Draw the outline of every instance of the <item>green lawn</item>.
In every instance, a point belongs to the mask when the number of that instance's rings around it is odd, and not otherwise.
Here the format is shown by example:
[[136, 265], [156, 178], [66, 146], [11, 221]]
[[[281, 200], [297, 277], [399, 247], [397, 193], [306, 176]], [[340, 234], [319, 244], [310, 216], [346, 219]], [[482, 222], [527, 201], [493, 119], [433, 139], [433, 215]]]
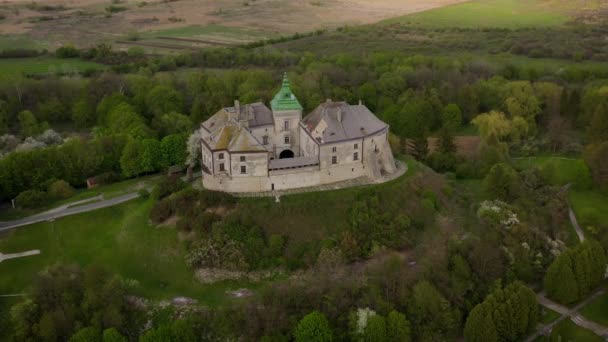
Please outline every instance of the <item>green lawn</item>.
[[141, 37], [148, 38], [152, 38], [160, 36], [169, 37], [194, 38], [211, 35], [216, 36], [224, 36], [233, 38], [248, 39], [256, 38], [260, 39], [269, 37], [269, 33], [249, 29], [212, 24], [202, 26], [200, 25], [195, 25], [159, 30], [143, 32]]
[[566, 319], [556, 325], [553, 329], [551, 336], [551, 341], [558, 341], [560, 335], [561, 337], [561, 341], [567, 342], [569, 341], [576, 342], [580, 341], [583, 342], [604, 342], [604, 339], [590, 331], [586, 329], [580, 327], [574, 324], [570, 319]]
[[543, 307], [543, 313], [540, 322], [544, 324], [548, 324], [551, 323], [557, 319], [561, 316], [560, 314], [550, 309], [546, 308]]
[[34, 39], [28, 35], [22, 34], [11, 34], [7, 35], [3, 34], [0, 34], [0, 51], [5, 50], [9, 50], [18, 48], [21, 49], [26, 49], [41, 50], [48, 47], [47, 43], [43, 41]]
[[523, 168], [532, 167], [538, 167], [541, 171], [541, 173], [551, 184], [561, 186], [571, 183], [574, 189], [579, 190], [589, 189], [592, 183], [588, 167], [582, 159], [570, 158], [555, 156], [539, 157], [514, 158], [515, 164]]
[[41, 249], [41, 255], [9, 260], [0, 263], [0, 294], [23, 292], [29, 285], [36, 274], [48, 266], [57, 263], [99, 264], [121, 275], [125, 278], [136, 280], [139, 285], [134, 289], [137, 294], [154, 299], [165, 299], [177, 296], [185, 296], [198, 299], [204, 304], [215, 306], [231, 300], [224, 292], [228, 289], [237, 289], [241, 287], [255, 288], [261, 285], [239, 282], [221, 282], [210, 285], [202, 285], [194, 279], [193, 271], [188, 268], [184, 260], [184, 247], [177, 237], [175, 230], [170, 228], [155, 228], [148, 223], [148, 214], [154, 200], [136, 199], [125, 204], [59, 219], [54, 222], [43, 222], [15, 230], [0, 238], [0, 250], [4, 253], [19, 252], [34, 249]]
[[579, 223], [583, 228], [587, 226], [593, 226], [597, 228], [608, 228], [608, 195], [599, 192], [597, 191], [589, 190], [587, 191], [570, 191], [569, 195], [569, 199], [573, 209], [575, 212]]
[[100, 64], [88, 61], [84, 61], [79, 59], [62, 59], [46, 56], [39, 56], [41, 57], [26, 58], [0, 59], [0, 79], [4, 76], [12, 76], [26, 74], [43, 74], [50, 73], [52, 74], [59, 73], [63, 74], [78, 73], [88, 70], [101, 70], [106, 68]]
[[604, 325], [608, 327], [608, 294], [603, 294], [592, 302], [579, 311], [584, 317], [588, 319]]
[[497, 27], [514, 29], [525, 27], [548, 27], [560, 25], [566, 22], [570, 18], [564, 10], [571, 10], [572, 6], [564, 5], [564, 1], [512, 0], [474, 0], [469, 2], [444, 7], [414, 14], [386, 20], [385, 23], [401, 23], [411, 25], [430, 27], [450, 27], [473, 28]]

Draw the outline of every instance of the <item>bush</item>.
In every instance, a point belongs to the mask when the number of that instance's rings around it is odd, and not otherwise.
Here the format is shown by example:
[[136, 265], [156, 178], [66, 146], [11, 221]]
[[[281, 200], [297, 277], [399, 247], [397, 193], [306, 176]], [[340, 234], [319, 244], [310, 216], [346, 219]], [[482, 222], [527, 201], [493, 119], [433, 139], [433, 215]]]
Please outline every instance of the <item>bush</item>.
[[56, 57], [61, 58], [74, 58], [79, 56], [80, 52], [73, 46], [69, 45], [65, 45], [56, 49], [55, 52]]
[[169, 198], [166, 198], [155, 204], [150, 213], [150, 218], [154, 224], [158, 224], [162, 223], [175, 214], [175, 206], [173, 201]]
[[143, 188], [138, 191], [138, 194], [141, 198], [146, 199], [150, 196], [150, 192], [147, 189]]
[[36, 208], [41, 206], [47, 203], [48, 199], [47, 193], [42, 191], [34, 190], [28, 190], [20, 193], [16, 198], [16, 202], [18, 206], [25, 208]]
[[173, 193], [177, 192], [185, 187], [187, 185], [178, 177], [173, 176], [171, 177], [165, 177], [161, 179], [161, 180], [154, 189], [152, 194], [153, 198], [158, 199], [162, 199]]
[[70, 197], [74, 195], [74, 190], [69, 183], [63, 180], [57, 180], [50, 184], [48, 188], [48, 195], [51, 199], [56, 200], [65, 199]]

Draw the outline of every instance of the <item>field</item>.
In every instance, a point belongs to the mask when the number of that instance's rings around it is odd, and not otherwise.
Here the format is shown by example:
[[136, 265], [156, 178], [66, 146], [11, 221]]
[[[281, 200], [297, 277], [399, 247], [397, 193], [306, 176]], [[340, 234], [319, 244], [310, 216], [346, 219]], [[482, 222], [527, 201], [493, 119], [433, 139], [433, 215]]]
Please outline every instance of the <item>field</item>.
[[[588, 330], [582, 328], [576, 325], [570, 320], [566, 319], [558, 324], [554, 327], [551, 336], [551, 341], [571, 341], [600, 342], [605, 340], [592, 332]], [[561, 338], [557, 337], [561, 335]]]
[[11, 59], [0, 59], [0, 78], [20, 75], [37, 74], [75, 74], [90, 70], [102, 70], [106, 68], [105, 66], [92, 62], [75, 59], [62, 59], [45, 56], [40, 57]]
[[4, 253], [19, 252], [34, 249], [41, 249], [40, 255], [10, 260], [0, 263], [0, 294], [22, 293], [31, 283], [34, 276], [46, 267], [58, 263], [98, 264], [129, 279], [135, 280], [138, 284], [134, 293], [153, 299], [169, 299], [179, 295], [198, 299], [201, 303], [212, 306], [224, 303], [232, 299], [224, 292], [229, 289], [237, 289], [244, 286], [255, 288], [256, 284], [233, 282], [222, 282], [211, 285], [203, 285], [194, 279], [193, 271], [188, 268], [184, 260], [184, 251], [175, 231], [169, 228], [156, 228], [148, 224], [148, 213], [152, 205], [152, 200], [138, 199], [125, 204], [100, 210], [59, 219], [53, 222], [38, 223], [12, 232], [0, 240], [0, 249]]
[[608, 327], [608, 294], [604, 294], [599, 297], [589, 304], [582, 309], [581, 310], [581, 314], [586, 318], [601, 324]]
[[412, 15], [388, 19], [384, 23], [399, 23], [409, 25], [432, 27], [486, 28], [491, 27], [507, 28], [511, 29], [525, 27], [547, 27], [560, 25], [569, 20], [568, 12], [574, 8], [570, 5], [564, 6], [564, 2], [556, 6], [556, 1], [501, 0], [500, 0], [475, 0], [462, 4], [449, 6]]
[[[121, 1], [113, 5], [107, 0], [64, 1], [60, 0], [44, 1], [44, 6], [25, 0], [11, 0], [0, 3], [0, 12], [4, 17], [0, 22], [0, 33], [26, 35], [34, 40], [45, 40], [51, 49], [68, 42], [81, 46], [88, 46], [95, 43], [122, 41], [128, 32], [139, 31], [148, 40], [151, 34], [155, 40], [157, 32], [159, 36], [167, 36], [167, 32], [185, 30], [177, 36], [184, 38], [195, 36], [202, 40], [222, 42], [247, 41], [311, 31], [323, 28], [335, 28], [340, 26], [372, 23], [398, 15], [402, 15], [465, 1], [461, 0], [411, 0], [406, 2], [398, 0], [377, 0], [373, 2], [361, 0], [253, 0], [249, 1], [237, 0], [205, 1], [188, 0], [170, 1]], [[213, 30], [219, 26], [221, 30]], [[154, 40], [149, 44], [156, 44]]]

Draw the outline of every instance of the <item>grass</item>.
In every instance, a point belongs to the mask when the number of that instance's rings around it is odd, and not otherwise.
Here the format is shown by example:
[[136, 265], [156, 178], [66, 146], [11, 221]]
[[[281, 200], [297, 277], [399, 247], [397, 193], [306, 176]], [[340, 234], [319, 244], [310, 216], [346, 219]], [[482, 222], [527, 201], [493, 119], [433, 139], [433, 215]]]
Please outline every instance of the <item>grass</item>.
[[584, 317], [588, 319], [596, 322], [605, 326], [608, 326], [608, 293], [605, 293], [590, 303], [580, 310], [580, 312]]
[[586, 329], [580, 327], [574, 324], [570, 319], [566, 319], [556, 325], [553, 329], [551, 336], [551, 340], [558, 340], [558, 336], [561, 336], [561, 341], [574, 341], [597, 342], [603, 342], [604, 339], [590, 331]]
[[560, 314], [550, 309], [543, 307], [543, 313], [540, 322], [543, 324], [550, 324], [561, 316]]
[[224, 36], [235, 39], [235, 38], [248, 40], [249, 39], [257, 39], [268, 38], [269, 34], [268, 33], [244, 28], [233, 27], [215, 24], [203, 25], [195, 25], [159, 30], [143, 32], [142, 37], [147, 38], [154, 38], [160, 36], [169, 37], [190, 38], [194, 38], [211, 35], [216, 36]]
[[100, 64], [88, 61], [84, 61], [79, 59], [62, 59], [46, 56], [39, 56], [41, 57], [0, 59], [0, 79], [4, 76], [15, 76], [25, 74], [61, 74], [80, 73], [87, 70], [102, 70], [106, 67]]
[[0, 34], [0, 51], [5, 50], [9, 50], [18, 48], [22, 49], [41, 50], [49, 46], [43, 41], [38, 40], [34, 39], [28, 35], [22, 34], [9, 34], [11, 35]]
[[571, 191], [569, 194], [569, 200], [576, 215], [579, 223], [584, 230], [587, 226], [592, 226], [598, 229], [603, 229], [598, 233], [603, 234], [608, 234], [608, 195], [599, 192], [594, 190], [588, 190], [586, 191]]
[[515, 158], [515, 164], [520, 167], [525, 168], [536, 167], [540, 169], [543, 176], [550, 184], [558, 186], [563, 186], [570, 183], [574, 189], [581, 190], [590, 188], [592, 182], [588, 167], [582, 159], [562, 157], [560, 156], [548, 156], [546, 157], [535, 157]]
[[197, 299], [202, 303], [211, 306], [221, 305], [232, 300], [225, 292], [229, 289], [237, 289], [242, 287], [255, 288], [262, 285], [238, 281], [227, 281], [206, 285], [200, 284], [194, 277], [193, 271], [184, 262], [184, 248], [173, 229], [165, 228], [155, 228], [148, 223], [148, 214], [153, 204], [153, 200], [136, 199], [125, 204], [59, 219], [53, 222], [45, 222], [32, 225], [13, 231], [0, 240], [0, 249], [4, 253], [10, 253], [36, 249], [42, 250], [40, 255], [8, 260], [0, 264], [0, 294], [21, 293], [29, 286], [37, 273], [54, 263], [76, 263], [81, 265], [98, 264], [128, 279], [134, 279], [138, 284], [134, 291], [138, 295], [154, 299], [166, 299], [178, 296], [185, 296]]
[[564, 8], [561, 1], [504, 0], [475, 0], [473, 1], [449, 6], [386, 20], [385, 23], [399, 23], [418, 26], [431, 27], [485, 28], [487, 27], [515, 29], [525, 27], [548, 27], [561, 25], [568, 21], [569, 17], [565, 11], [571, 7]]

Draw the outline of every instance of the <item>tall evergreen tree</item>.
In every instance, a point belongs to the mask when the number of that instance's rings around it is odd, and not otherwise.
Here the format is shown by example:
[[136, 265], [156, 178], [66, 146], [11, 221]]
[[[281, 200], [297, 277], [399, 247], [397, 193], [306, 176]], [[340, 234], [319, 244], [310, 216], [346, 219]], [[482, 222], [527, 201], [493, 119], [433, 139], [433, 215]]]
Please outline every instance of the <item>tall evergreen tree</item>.
[[544, 288], [548, 296], [549, 297], [561, 303], [566, 304], [574, 302], [578, 299], [579, 290], [577, 281], [573, 271], [571, 258], [568, 253], [564, 253], [555, 259], [548, 269], [544, 279]]

